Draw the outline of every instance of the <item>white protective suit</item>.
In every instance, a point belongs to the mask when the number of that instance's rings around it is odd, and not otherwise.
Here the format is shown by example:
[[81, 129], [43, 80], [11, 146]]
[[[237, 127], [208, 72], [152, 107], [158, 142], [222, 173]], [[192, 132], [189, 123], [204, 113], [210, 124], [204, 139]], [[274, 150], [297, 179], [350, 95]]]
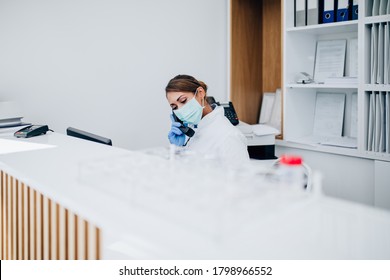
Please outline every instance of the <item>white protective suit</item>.
[[249, 157], [247, 149], [246, 137], [241, 132], [238, 128], [234, 127], [224, 115], [224, 108], [218, 105], [214, 110], [202, 118], [195, 130], [195, 135], [187, 142], [187, 150], [202, 155], [236, 164], [245, 163], [249, 162]]

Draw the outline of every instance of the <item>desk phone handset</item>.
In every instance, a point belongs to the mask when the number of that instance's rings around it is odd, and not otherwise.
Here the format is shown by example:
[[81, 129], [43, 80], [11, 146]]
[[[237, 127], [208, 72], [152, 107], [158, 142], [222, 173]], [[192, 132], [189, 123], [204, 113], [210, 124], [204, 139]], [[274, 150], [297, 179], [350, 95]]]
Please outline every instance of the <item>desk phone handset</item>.
[[186, 136], [191, 137], [195, 134], [195, 132], [192, 128], [185, 126], [184, 125], [182, 121], [175, 115], [174, 111], [172, 111], [172, 114], [175, 121], [180, 123], [182, 125], [179, 128]]
[[49, 129], [47, 125], [30, 125], [19, 130], [14, 133], [14, 136], [18, 138], [28, 138], [36, 136], [43, 134], [47, 134], [46, 133]]
[[233, 105], [232, 102], [218, 102], [211, 96], [206, 97], [206, 99], [210, 105], [212, 104], [216, 104], [223, 107], [224, 109], [224, 114], [225, 116], [234, 126], [239, 124], [239, 120]]

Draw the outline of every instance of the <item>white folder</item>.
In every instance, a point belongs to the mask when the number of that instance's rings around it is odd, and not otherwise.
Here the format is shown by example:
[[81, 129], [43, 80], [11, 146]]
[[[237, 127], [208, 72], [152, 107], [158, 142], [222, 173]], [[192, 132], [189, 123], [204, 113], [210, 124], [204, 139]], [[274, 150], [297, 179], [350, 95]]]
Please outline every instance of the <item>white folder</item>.
[[389, 153], [390, 153], [390, 92], [387, 92], [386, 95], [386, 103], [385, 101], [386, 109], [386, 152]]
[[314, 25], [319, 24], [319, 19], [318, 0], [308, 0], [307, 3], [307, 25]]
[[388, 84], [389, 83], [389, 79], [390, 61], [390, 49], [389, 38], [390, 40], [389, 31], [389, 25], [390, 24], [386, 23], [384, 25], [384, 84]]
[[386, 14], [390, 14], [390, 1], [388, 1], [387, 6]]
[[379, 148], [381, 132], [381, 119], [380, 100], [380, 92], [375, 92], [375, 118], [374, 137], [374, 150], [375, 152], [379, 152]]
[[373, 0], [372, 12], [372, 16], [377, 16], [379, 15], [380, 1], [381, 0]]
[[384, 15], [388, 12], [387, 11], [388, 0], [380, 0], [379, 15]]
[[385, 116], [386, 118], [385, 111], [385, 95], [383, 92], [379, 92], [379, 103], [380, 123], [380, 130], [378, 134], [379, 134], [379, 152], [384, 152], [385, 150]]
[[375, 93], [373, 92], [370, 93], [369, 102], [369, 114], [368, 129], [367, 146], [367, 150], [369, 151], [373, 151], [374, 135], [375, 114]]
[[[390, 22], [386, 23], [387, 29], [385, 32], [385, 52], [387, 55], [387, 60], [385, 60], [385, 64], [387, 75], [387, 84], [390, 84]], [[390, 1], [389, 2], [390, 4]]]
[[373, 24], [371, 30], [371, 53], [370, 57], [371, 69], [371, 84], [375, 84], [377, 79], [377, 64], [378, 54], [377, 56], [378, 49], [377, 44], [378, 46], [377, 33], [377, 29], [378, 29], [376, 24]]
[[382, 23], [380, 23], [378, 27], [378, 50], [377, 69], [377, 78], [376, 83], [379, 84], [383, 84], [384, 82], [384, 27]]

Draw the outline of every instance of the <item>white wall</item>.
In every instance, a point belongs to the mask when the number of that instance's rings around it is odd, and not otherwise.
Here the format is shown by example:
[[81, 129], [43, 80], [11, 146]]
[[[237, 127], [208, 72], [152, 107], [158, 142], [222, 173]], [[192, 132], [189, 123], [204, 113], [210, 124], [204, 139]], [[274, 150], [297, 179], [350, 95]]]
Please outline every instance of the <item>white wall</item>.
[[72, 126], [112, 138], [114, 145], [131, 149], [168, 145], [167, 134], [170, 124], [169, 116], [170, 110], [165, 98], [164, 89], [169, 79], [178, 74], [190, 74], [210, 85], [208, 94], [222, 100], [227, 100], [227, 0], [79, 0], [0, 0], [0, 101], [9, 100], [19, 101], [25, 114], [25, 121], [48, 125], [57, 132], [65, 133], [67, 127]]

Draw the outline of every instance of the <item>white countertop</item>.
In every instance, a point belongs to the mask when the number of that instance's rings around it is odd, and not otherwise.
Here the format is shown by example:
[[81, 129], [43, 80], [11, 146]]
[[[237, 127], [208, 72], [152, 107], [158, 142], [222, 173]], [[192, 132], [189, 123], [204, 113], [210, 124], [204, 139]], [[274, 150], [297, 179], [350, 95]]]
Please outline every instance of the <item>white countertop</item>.
[[103, 235], [103, 258], [152, 259], [390, 259], [390, 212], [358, 204], [298, 191], [287, 190], [264, 180], [263, 176], [255, 175], [253, 168], [228, 166], [222, 163], [190, 156], [171, 161], [161, 156], [115, 148], [55, 133], [19, 141], [52, 145], [57, 147], [0, 155], [0, 168], [80, 216], [101, 227]]

